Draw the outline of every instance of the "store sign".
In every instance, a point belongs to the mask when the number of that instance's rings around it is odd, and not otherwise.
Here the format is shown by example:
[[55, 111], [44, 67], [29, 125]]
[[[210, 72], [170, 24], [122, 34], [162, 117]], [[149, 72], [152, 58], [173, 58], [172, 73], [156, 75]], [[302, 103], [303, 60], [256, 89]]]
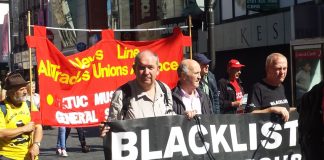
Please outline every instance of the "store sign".
[[279, 1], [277, 0], [247, 0], [246, 3], [246, 9], [249, 10], [260, 12], [261, 11], [267, 11], [277, 9], [279, 8]]
[[289, 30], [290, 22], [289, 18], [285, 18], [290, 15], [290, 12], [284, 12], [272, 15], [259, 17], [255, 18], [217, 25], [215, 27], [216, 51], [231, 50], [237, 49], [259, 47], [285, 44], [289, 44], [289, 40], [291, 36]]
[[295, 57], [299, 59], [319, 59], [321, 56], [321, 50], [319, 49], [309, 49], [307, 50], [299, 50], [295, 51]]

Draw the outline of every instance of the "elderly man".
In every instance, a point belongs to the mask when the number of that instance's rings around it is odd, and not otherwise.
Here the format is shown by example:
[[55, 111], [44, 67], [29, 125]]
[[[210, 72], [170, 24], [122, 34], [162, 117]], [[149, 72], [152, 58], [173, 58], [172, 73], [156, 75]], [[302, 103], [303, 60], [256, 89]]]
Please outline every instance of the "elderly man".
[[[128, 119], [136, 119], [141, 118], [162, 116], [175, 114], [172, 110], [172, 98], [171, 91], [167, 85], [155, 79], [159, 73], [159, 59], [156, 54], [149, 50], [146, 50], [139, 53], [135, 58], [135, 63], [133, 67], [136, 77], [136, 79], [129, 82], [118, 88], [112, 97], [112, 100], [109, 112], [109, 119], [115, 119], [119, 120]], [[101, 125], [102, 128], [101, 133], [101, 137], [105, 136], [109, 129], [109, 127], [104, 127]]]
[[172, 95], [173, 99], [173, 110], [178, 114], [185, 114], [189, 120], [197, 114], [211, 114], [213, 113], [212, 109], [212, 105], [210, 100], [207, 94], [198, 89], [201, 77], [200, 72], [201, 72], [200, 65], [194, 60], [187, 59], [182, 61], [177, 71], [179, 78], [179, 82], [177, 87], [173, 89]]
[[287, 71], [288, 65], [287, 58], [283, 55], [279, 53], [272, 53], [266, 58], [266, 62], [265, 66], [266, 70], [266, 77], [262, 81], [255, 84], [251, 92], [248, 97], [247, 107], [246, 108], [247, 112], [258, 113], [275, 113], [276, 115], [280, 115], [283, 121], [288, 121], [289, 117], [289, 104], [287, 99], [285, 95], [284, 87], [282, 83], [287, 75]]
[[200, 71], [201, 77], [199, 88], [208, 95], [212, 103], [212, 105], [213, 113], [217, 114], [220, 113], [219, 96], [219, 92], [217, 88], [217, 84], [216, 79], [213, 73], [209, 71], [209, 63], [212, 61], [203, 54], [199, 53], [200, 54], [196, 54], [193, 59], [199, 63], [201, 68], [201, 73]]
[[27, 90], [26, 86], [28, 83], [22, 77], [19, 73], [12, 73], [6, 78], [5, 82], [4, 87], [7, 91], [7, 96], [5, 100], [0, 103], [1, 108], [0, 115], [0, 159], [36, 159], [38, 158], [40, 143], [42, 139], [42, 126], [31, 121], [31, 116], [30, 111], [37, 111], [37, 107], [26, 102]]

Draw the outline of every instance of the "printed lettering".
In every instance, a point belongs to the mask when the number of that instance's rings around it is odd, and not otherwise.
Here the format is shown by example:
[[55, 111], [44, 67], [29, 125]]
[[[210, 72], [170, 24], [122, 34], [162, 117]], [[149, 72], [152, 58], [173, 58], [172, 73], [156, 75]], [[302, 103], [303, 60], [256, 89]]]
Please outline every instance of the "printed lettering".
[[[202, 154], [206, 154], [207, 151], [206, 150], [207, 148], [208, 151], [209, 149], [210, 144], [206, 142], [205, 142], [206, 149], [205, 150], [205, 148], [202, 143], [201, 146], [202, 147], [198, 147], [196, 143], [196, 136], [198, 133], [198, 127], [198, 126], [196, 125], [192, 126], [189, 132], [188, 140], [189, 144], [190, 147], [194, 154], [200, 155]], [[203, 135], [209, 134], [208, 133], [207, 129], [203, 126], [201, 126], [201, 130]]]
[[[133, 132], [122, 132], [118, 133], [112, 132], [111, 137], [111, 144], [114, 144], [114, 147], [112, 147], [112, 159], [125, 160], [136, 160], [138, 156], [138, 150], [135, 145], [137, 141], [137, 135]], [[126, 151], [130, 153], [128, 155], [123, 157], [122, 155], [123, 151]], [[128, 143], [123, 143], [126, 139]]]
[[157, 159], [161, 159], [162, 157], [162, 150], [154, 151], [150, 151], [149, 140], [147, 137], [149, 137], [149, 131], [147, 128], [146, 130], [142, 130], [141, 133], [141, 144], [142, 148], [141, 153], [142, 158], [141, 158], [142, 160]]
[[169, 158], [173, 157], [173, 153], [176, 152], [181, 152], [182, 156], [187, 156], [189, 155], [184, 139], [183, 133], [181, 127], [172, 127], [169, 135], [167, 143], [164, 154], [163, 158]]
[[104, 92], [96, 93], [94, 95], [94, 105], [98, 105], [107, 104], [111, 102], [112, 94], [113, 96], [114, 91], [106, 91], [108, 92]]
[[92, 62], [94, 62], [96, 60], [103, 60], [103, 51], [101, 50], [97, 50], [94, 55], [95, 56], [91, 56], [85, 57], [80, 60], [78, 57], [74, 58], [74, 61], [70, 59], [69, 60], [70, 63], [74, 66], [81, 69], [85, 69], [90, 67]]
[[63, 109], [70, 109], [74, 108], [87, 107], [88, 105], [88, 97], [84, 95], [80, 96], [75, 96], [65, 97], [62, 99]]
[[99, 121], [96, 116], [96, 115], [95, 111], [88, 111], [80, 112], [76, 112], [62, 113], [64, 112], [57, 111], [55, 116], [58, 123], [63, 124], [69, 125], [70, 124], [76, 125], [77, 124], [83, 124], [94, 123], [98, 123]]
[[127, 49], [127, 47], [125, 47], [122, 53], [121, 48], [119, 44], [117, 44], [117, 58], [120, 59], [128, 59], [135, 58], [135, 57], [140, 51], [140, 50], [136, 48], [137, 49]]

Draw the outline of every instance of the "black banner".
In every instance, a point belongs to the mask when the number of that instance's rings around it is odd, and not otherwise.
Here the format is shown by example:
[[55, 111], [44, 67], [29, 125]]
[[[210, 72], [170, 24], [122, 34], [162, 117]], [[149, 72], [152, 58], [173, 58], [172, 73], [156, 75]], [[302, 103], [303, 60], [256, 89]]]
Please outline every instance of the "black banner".
[[105, 159], [123, 159], [127, 160], [136, 159], [190, 159], [194, 160], [201, 159], [236, 160], [301, 160], [301, 156], [298, 141], [298, 112], [291, 112], [289, 121], [284, 123], [276, 115], [270, 114], [239, 114], [207, 115], [200, 115], [196, 119], [188, 120], [181, 115], [130, 120], [116, 121], [109, 123], [111, 130], [104, 139], [104, 145]]

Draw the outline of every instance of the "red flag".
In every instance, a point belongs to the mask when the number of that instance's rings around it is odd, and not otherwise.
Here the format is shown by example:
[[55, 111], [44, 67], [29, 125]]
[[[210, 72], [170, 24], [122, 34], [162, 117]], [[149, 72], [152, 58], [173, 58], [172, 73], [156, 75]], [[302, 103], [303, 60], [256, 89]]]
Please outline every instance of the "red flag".
[[188, 45], [190, 43], [183, 43], [187, 37], [180, 32], [175, 32], [172, 36], [152, 41], [128, 41], [126, 42], [115, 40], [113, 36], [113, 31], [109, 30], [102, 31], [102, 40], [87, 50], [70, 56], [65, 57], [46, 37], [45, 27], [36, 26], [34, 31], [35, 35], [28, 38], [28, 45], [31, 47], [36, 46], [37, 68], [37, 72], [39, 80], [39, 86], [41, 99], [40, 104], [42, 116], [41, 118], [43, 125], [50, 125], [74, 127], [85, 126], [94, 126], [105, 120], [108, 113], [112, 94], [118, 87], [130, 80], [135, 78], [134, 72], [132, 68], [134, 61], [134, 57], [140, 52], [147, 49], [154, 51], [158, 55], [160, 62], [160, 75], [156, 78], [169, 85], [171, 89], [176, 86], [178, 80], [177, 71], [178, 66], [183, 57], [183, 48], [184, 44]]

